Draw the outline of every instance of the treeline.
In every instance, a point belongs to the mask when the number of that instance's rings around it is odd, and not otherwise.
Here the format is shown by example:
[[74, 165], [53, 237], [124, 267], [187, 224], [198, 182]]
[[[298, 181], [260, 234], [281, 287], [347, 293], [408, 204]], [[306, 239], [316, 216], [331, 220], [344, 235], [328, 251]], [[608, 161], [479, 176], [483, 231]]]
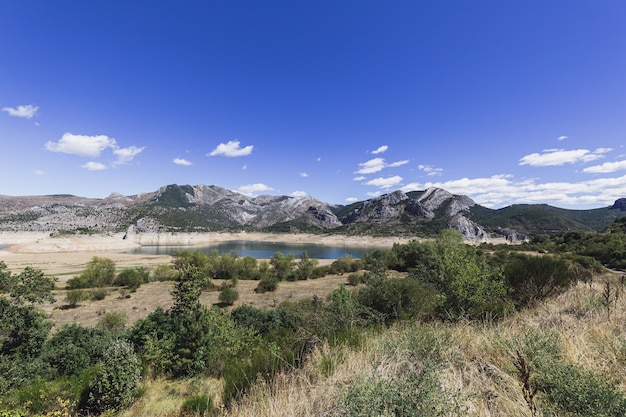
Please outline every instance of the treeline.
[[[253, 258], [185, 251], [178, 253], [171, 265], [159, 267], [153, 271], [135, 270], [142, 280], [175, 279], [172, 295], [175, 304], [169, 310], [157, 309], [127, 329], [123, 317], [110, 312], [94, 329], [74, 324], [63, 326], [51, 335], [50, 324], [35, 303], [51, 300], [54, 280], [33, 269], [14, 276], [0, 261], [0, 292], [8, 295], [0, 299], [0, 390], [5, 416], [48, 415], [53, 412], [86, 414], [113, 413], [132, 404], [140, 393], [140, 378], [159, 376], [170, 378], [205, 376], [220, 378], [223, 382], [222, 400], [226, 407], [260, 377], [268, 377], [281, 370], [300, 366], [315, 346], [322, 343], [360, 345], [365, 329], [387, 326], [398, 320], [440, 321], [498, 319], [516, 310], [562, 291], [577, 281], [590, 279], [592, 271], [576, 260], [557, 256], [513, 254], [464, 244], [461, 235], [452, 231], [445, 231], [433, 241], [399, 244], [364, 255], [362, 259], [342, 258], [323, 268], [304, 253], [297, 262], [292, 255], [277, 254], [267, 262], [259, 262]], [[328, 273], [348, 273], [347, 284], [336, 288], [325, 300], [317, 297], [297, 302], [284, 302], [270, 311], [244, 305], [229, 311], [200, 303], [201, 291], [215, 290], [213, 279], [227, 280], [227, 288], [236, 289], [238, 279], [254, 279], [263, 282], [278, 283], [283, 280], [315, 279]], [[101, 286], [120, 284], [120, 278], [132, 273], [116, 273], [107, 260], [95, 257], [82, 274], [70, 281], [74, 290], [92, 285]], [[206, 412], [212, 412], [211, 398], [206, 398]]]

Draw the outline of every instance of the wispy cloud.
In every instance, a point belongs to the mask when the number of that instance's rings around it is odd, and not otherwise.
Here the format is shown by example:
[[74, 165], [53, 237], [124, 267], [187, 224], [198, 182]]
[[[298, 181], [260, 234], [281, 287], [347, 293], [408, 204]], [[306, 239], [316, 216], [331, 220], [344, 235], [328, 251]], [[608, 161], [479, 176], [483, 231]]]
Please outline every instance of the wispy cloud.
[[301, 176], [299, 177], [306, 178], [310, 175], [309, 174], [305, 172], [301, 172], [299, 175]]
[[370, 153], [374, 154], [380, 154], [385, 152], [390, 148], [386, 145], [382, 145], [384, 146], [381, 146], [375, 150]]
[[363, 184], [378, 187], [384, 189], [388, 189], [397, 185], [401, 183], [403, 179], [401, 176], [393, 176], [391, 177], [385, 177], [387, 178], [380, 177], [366, 182]]
[[584, 169], [583, 170], [584, 173], [610, 173], [622, 170], [626, 170], [626, 159], [621, 161], [611, 162], [607, 162], [600, 165], [591, 166]]
[[435, 176], [442, 175], [444, 169], [440, 168], [436, 168], [429, 165], [424, 165], [420, 164], [419, 166], [418, 164], [418, 169], [424, 172], [429, 176]]
[[557, 140], [562, 141], [567, 139], [568, 137], [563, 135], [561, 137], [560, 135], [557, 139]]
[[130, 163], [134, 158], [146, 148], [144, 147], [131, 146], [126, 148], [119, 148], [114, 150], [113, 153], [117, 158], [112, 165], [120, 165]]
[[183, 158], [174, 158], [173, 161], [174, 164], [182, 166], [189, 166], [193, 165], [193, 163]]
[[59, 141], [55, 142], [50, 141], [45, 144], [46, 149], [52, 152], [56, 152], [81, 156], [90, 157], [98, 157], [106, 148], [118, 149], [116, 140], [105, 135], [87, 136], [89, 135], [75, 135], [71, 133], [65, 133]]
[[572, 164], [580, 162], [588, 162], [602, 158], [604, 153], [610, 152], [612, 148], [599, 148], [593, 151], [585, 149], [570, 150], [556, 149], [549, 149], [545, 150], [541, 153], [534, 153], [526, 155], [519, 160], [519, 165], [540, 166], [559, 166], [567, 164]]
[[37, 169], [33, 171], [33, 175], [38, 176], [45, 176], [46, 174], [46, 172], [42, 170]]
[[104, 164], [99, 162], [91, 161], [83, 165], [82, 164], [82, 168], [92, 171], [97, 171], [106, 170], [107, 166]]
[[359, 201], [356, 197], [349, 197], [345, 199], [345, 202], [349, 203], [353, 203]]
[[291, 193], [291, 196], [298, 198], [302, 198], [308, 196], [308, 194], [304, 191], [295, 191]]
[[240, 146], [240, 142], [237, 140], [232, 140], [225, 144], [221, 143], [212, 151], [207, 156], [215, 156], [238, 157], [250, 155], [253, 149], [253, 145], [246, 146], [242, 148]]
[[251, 184], [240, 186], [236, 191], [242, 194], [248, 195], [251, 196], [255, 194], [260, 192], [271, 191], [273, 190], [273, 188], [264, 184], [260, 183], [254, 183], [256, 184]]
[[365, 180], [367, 178], [364, 176], [358, 176], [353, 178], [353, 181], [357, 181], [357, 182]]
[[15, 107], [5, 107], [1, 110], [7, 112], [10, 116], [23, 118], [30, 119], [35, 116], [39, 108], [40, 107], [32, 105], [22, 105]]
[[391, 163], [390, 164], [386, 163], [385, 159], [378, 157], [379, 158], [374, 158], [362, 163], [358, 164], [360, 168], [359, 170], [355, 171], [355, 173], [360, 174], [369, 174], [379, 172], [386, 168], [391, 167], [398, 167], [409, 163], [408, 159]]

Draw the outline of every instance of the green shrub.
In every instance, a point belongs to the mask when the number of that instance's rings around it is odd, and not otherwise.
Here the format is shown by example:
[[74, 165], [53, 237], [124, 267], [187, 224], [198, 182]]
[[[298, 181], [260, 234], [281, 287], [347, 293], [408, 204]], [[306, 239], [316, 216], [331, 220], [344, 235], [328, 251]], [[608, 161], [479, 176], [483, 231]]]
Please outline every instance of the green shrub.
[[506, 264], [504, 271], [507, 282], [512, 289], [511, 296], [518, 305], [524, 306], [562, 292], [578, 280], [578, 269], [571, 263], [561, 258], [549, 255], [537, 256], [519, 254]]
[[97, 327], [105, 330], [112, 333], [121, 333], [125, 329], [128, 316], [124, 313], [112, 312], [106, 314], [100, 318]]
[[70, 307], [76, 307], [81, 301], [90, 300], [90, 294], [82, 289], [67, 290], [65, 299], [67, 303]]
[[435, 368], [430, 363], [420, 368], [413, 366], [397, 367], [401, 369], [394, 374], [384, 376], [375, 374], [353, 382], [348, 387], [342, 398], [337, 416], [366, 417], [393, 416], [416, 416], [433, 417], [453, 415], [457, 416], [463, 415], [453, 395], [446, 392], [441, 389]]
[[188, 415], [185, 413], [192, 413], [192, 415], [204, 416], [208, 417], [209, 416], [215, 415], [215, 408], [213, 400], [213, 397], [206, 394], [198, 394], [186, 399], [183, 403], [182, 407], [183, 415]]
[[626, 416], [626, 397], [615, 382], [607, 380], [606, 376], [579, 368], [575, 365], [558, 362], [543, 367], [540, 377], [536, 379], [539, 389], [548, 401], [547, 408], [559, 413], [568, 412], [581, 417], [621, 417]]
[[239, 299], [239, 294], [235, 287], [229, 286], [225, 286], [220, 290], [219, 297], [219, 301], [224, 304], [228, 305], [232, 305]]
[[104, 353], [102, 360], [99, 364], [93, 380], [89, 384], [87, 403], [88, 410], [95, 413], [114, 412], [130, 406], [133, 402], [136, 396], [139, 385], [141, 373], [141, 366], [131, 344], [123, 340], [116, 340]]
[[109, 290], [108, 290], [104, 288], [96, 288], [89, 291], [90, 297], [93, 300], [99, 301], [105, 299], [108, 294], [109, 296]]
[[178, 273], [171, 265], [165, 264], [161, 264], [156, 267], [153, 271], [152, 276], [155, 281], [172, 281], [176, 280]]
[[273, 276], [267, 275], [260, 279], [258, 284], [254, 292], [259, 293], [272, 292], [276, 290], [278, 286], [278, 279]]
[[132, 290], [135, 290], [143, 283], [149, 282], [150, 277], [148, 272], [146, 268], [140, 267], [139, 268], [123, 269], [117, 276], [114, 281], [114, 285], [120, 286], [127, 287]]

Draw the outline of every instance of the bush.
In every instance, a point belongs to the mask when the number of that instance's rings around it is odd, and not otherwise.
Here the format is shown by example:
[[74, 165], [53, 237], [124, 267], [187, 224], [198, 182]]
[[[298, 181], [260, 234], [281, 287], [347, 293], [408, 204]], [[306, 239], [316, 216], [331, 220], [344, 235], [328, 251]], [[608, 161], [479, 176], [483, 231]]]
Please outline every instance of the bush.
[[65, 299], [69, 306], [73, 308], [77, 306], [79, 302], [90, 299], [90, 294], [82, 289], [75, 289], [66, 291], [66, 297]]
[[175, 281], [179, 273], [171, 266], [167, 264], [157, 265], [153, 271], [152, 276], [155, 281]]
[[221, 290], [219, 296], [219, 301], [224, 304], [228, 305], [232, 305], [238, 300], [239, 296], [239, 294], [235, 287], [229, 286], [224, 286]]
[[590, 371], [584, 370], [574, 365], [557, 362], [545, 367], [540, 378], [537, 379], [538, 388], [549, 402], [548, 407], [557, 413], [569, 412], [576, 416], [587, 417], [622, 417], [626, 415], [626, 397], [614, 381], [607, 381], [605, 376]]
[[259, 282], [256, 289], [254, 290], [256, 293], [260, 293], [271, 292], [276, 290], [278, 286], [278, 279], [273, 276], [264, 276]]
[[524, 306], [562, 292], [578, 280], [578, 269], [582, 267], [576, 268], [569, 262], [561, 258], [549, 255], [537, 256], [518, 254], [505, 266], [504, 271], [507, 282], [512, 289], [511, 296], [518, 305]]
[[103, 300], [108, 294], [109, 296], [109, 292], [107, 289], [101, 288], [97, 288], [90, 291], [89, 290], [90, 298], [93, 300]]
[[87, 403], [88, 410], [95, 413], [114, 412], [127, 407], [133, 403], [139, 386], [141, 371], [141, 366], [131, 344], [122, 340], [116, 340], [105, 352], [96, 372], [94, 379], [90, 382]]
[[114, 281], [114, 285], [127, 287], [132, 290], [135, 290], [143, 283], [149, 282], [150, 278], [148, 270], [142, 267], [137, 268], [127, 269], [120, 272]]
[[183, 415], [189, 415], [186, 413], [191, 413], [191, 415], [206, 416], [210, 416], [215, 414], [215, 409], [213, 399], [214, 398], [205, 394], [199, 394], [186, 399], [183, 403], [182, 407]]

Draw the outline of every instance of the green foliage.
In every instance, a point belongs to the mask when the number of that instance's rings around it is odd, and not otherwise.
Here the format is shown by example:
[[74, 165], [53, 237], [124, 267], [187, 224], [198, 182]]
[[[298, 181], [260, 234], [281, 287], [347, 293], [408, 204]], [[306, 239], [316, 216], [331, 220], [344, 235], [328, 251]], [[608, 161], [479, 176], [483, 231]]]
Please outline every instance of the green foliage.
[[125, 269], [118, 274], [113, 283], [114, 285], [127, 287], [132, 290], [136, 290], [142, 283], [146, 283], [150, 281], [150, 274], [148, 270], [144, 267], [137, 267], [133, 268]]
[[118, 411], [132, 404], [136, 396], [141, 376], [141, 365], [135, 353], [131, 344], [123, 340], [117, 340], [106, 349], [93, 379], [89, 384], [87, 407], [90, 412], [100, 413], [110, 411]]
[[220, 291], [218, 298], [221, 303], [228, 305], [232, 305], [238, 300], [239, 296], [237, 289], [231, 286], [223, 286]]
[[457, 404], [456, 398], [441, 389], [435, 366], [431, 363], [427, 363], [421, 366], [410, 364], [406, 366], [398, 366], [399, 370], [389, 375], [374, 374], [357, 381], [351, 382], [341, 400], [340, 410], [334, 415], [341, 416], [368, 417], [391, 416], [422, 416], [429, 417], [454, 415], [458, 416], [463, 415]]
[[546, 255], [540, 256], [517, 254], [511, 260], [507, 262], [504, 271], [507, 282], [512, 289], [511, 295], [517, 304], [524, 306], [531, 303], [562, 292], [579, 279], [578, 270], [574, 264], [558, 257]]
[[417, 280], [410, 278], [389, 278], [386, 274], [376, 273], [369, 273], [366, 279], [366, 286], [357, 291], [357, 298], [359, 303], [382, 314], [386, 322], [390, 322], [401, 318], [415, 317], [419, 315], [429, 315], [433, 313], [435, 308], [436, 295], [430, 287]]
[[270, 310], [268, 311], [256, 308], [249, 305], [243, 305], [236, 308], [231, 311], [231, 319], [238, 325], [252, 329], [256, 334], [267, 335], [278, 330], [283, 324], [281, 319], [279, 310]]
[[153, 279], [156, 281], [171, 281], [175, 280], [178, 274], [176, 270], [170, 265], [166, 264], [162, 264], [155, 267], [152, 273]]
[[594, 372], [585, 370], [573, 364], [557, 362], [543, 368], [541, 374], [536, 380], [540, 391], [544, 394], [544, 401], [548, 401], [545, 407], [559, 413], [567, 412], [574, 416], [587, 417], [620, 417], [626, 415], [626, 397], [614, 381], [609, 380], [604, 376]]
[[111, 333], [115, 334], [119, 334], [123, 332], [126, 326], [127, 321], [128, 317], [125, 313], [114, 312], [110, 312], [102, 316], [99, 321], [97, 327]]
[[278, 281], [287, 280], [294, 280], [295, 276], [293, 275], [294, 269], [294, 255], [290, 254], [286, 255], [280, 252], [276, 252], [269, 262], [272, 267], [272, 274]]
[[275, 291], [278, 287], [278, 278], [272, 275], [267, 275], [260, 279], [257, 286], [254, 291], [257, 293], [261, 293], [271, 292]]
[[110, 258], [94, 257], [87, 263], [85, 270], [78, 276], [67, 281], [67, 289], [73, 289], [112, 286], [116, 275], [116, 267], [114, 262]]
[[475, 247], [464, 244], [460, 233], [450, 230], [444, 230], [434, 242], [425, 242], [423, 250], [424, 255], [410, 272], [409, 276], [419, 281], [430, 285], [438, 293], [439, 311], [439, 317], [452, 319], [462, 316], [477, 318], [487, 315], [496, 316], [501, 315], [510, 308], [506, 298], [508, 289], [501, 269], [490, 265], [484, 258], [480, 257]]
[[41, 357], [43, 361], [52, 371], [54, 377], [63, 376], [75, 376], [79, 375], [87, 368], [94, 365], [101, 359], [106, 348], [111, 345], [113, 339], [113, 335], [105, 329], [84, 327], [77, 324], [69, 324], [63, 326], [47, 340], [43, 346]]
[[78, 306], [81, 301], [90, 300], [90, 293], [82, 289], [75, 289], [73, 290], [67, 290], [65, 300], [67, 303], [67, 305], [73, 308]]
[[0, 354], [10, 356], [16, 355], [24, 358], [35, 357], [39, 354], [41, 347], [49, 332], [51, 325], [46, 319], [46, 315], [42, 310], [30, 305], [15, 305], [5, 298], [0, 298]]
[[297, 264], [295, 275], [298, 280], [305, 280], [313, 278], [316, 278], [315, 274], [315, 270], [319, 262], [317, 259], [310, 258], [306, 250], [301, 253], [299, 262]]
[[8, 294], [15, 304], [23, 304], [27, 302], [33, 303], [54, 302], [54, 298], [52, 294], [56, 280], [56, 278], [46, 277], [41, 270], [34, 269], [30, 267], [26, 267], [22, 273], [15, 275], [8, 271], [5, 263], [0, 260], [0, 294]]
[[183, 413], [184, 415], [188, 415], [184, 413], [192, 413], [193, 415], [204, 416], [211, 416], [215, 414], [216, 410], [214, 404], [213, 397], [206, 394], [198, 394], [184, 400], [182, 407]]

